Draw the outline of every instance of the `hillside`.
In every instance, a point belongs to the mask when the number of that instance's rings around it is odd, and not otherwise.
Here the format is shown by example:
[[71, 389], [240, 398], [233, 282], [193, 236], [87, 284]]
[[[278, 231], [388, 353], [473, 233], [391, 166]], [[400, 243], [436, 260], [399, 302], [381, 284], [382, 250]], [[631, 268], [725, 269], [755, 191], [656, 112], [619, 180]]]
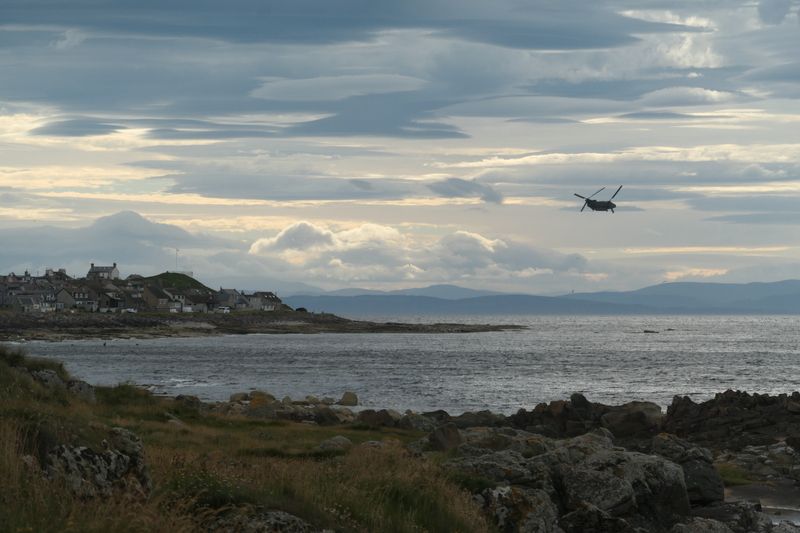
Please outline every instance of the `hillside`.
[[183, 273], [171, 272], [165, 272], [157, 275], [144, 278], [145, 281], [153, 282], [158, 284], [163, 288], [190, 289], [195, 289], [206, 292], [214, 292], [213, 289], [209, 288], [199, 281]]
[[629, 305], [639, 305], [661, 310], [668, 309], [681, 312], [764, 313], [791, 314], [800, 313], [800, 280], [786, 280], [777, 282], [758, 282], [743, 284], [691, 282], [665, 283], [632, 291], [616, 292], [578, 293], [563, 296], [567, 299]]
[[303, 307], [316, 312], [328, 312], [340, 315], [356, 317], [406, 315], [510, 315], [545, 314], [631, 314], [652, 312], [652, 309], [641, 306], [588, 301], [573, 300], [561, 298], [527, 295], [499, 295], [468, 298], [454, 300], [424, 296], [391, 295], [323, 296], [299, 296], [289, 297], [284, 300], [288, 305], [295, 307]]
[[786, 280], [781, 282], [734, 284], [688, 282], [659, 284], [632, 291], [585, 293], [578, 293], [555, 297], [514, 294], [493, 294], [469, 297], [457, 297], [467, 290], [458, 287], [444, 290], [434, 287], [388, 292], [343, 292], [309, 296], [293, 296], [283, 299], [289, 305], [320, 312], [329, 312], [352, 317], [384, 316], [483, 315], [563, 314], [588, 315], [665, 314], [800, 314], [800, 280]]

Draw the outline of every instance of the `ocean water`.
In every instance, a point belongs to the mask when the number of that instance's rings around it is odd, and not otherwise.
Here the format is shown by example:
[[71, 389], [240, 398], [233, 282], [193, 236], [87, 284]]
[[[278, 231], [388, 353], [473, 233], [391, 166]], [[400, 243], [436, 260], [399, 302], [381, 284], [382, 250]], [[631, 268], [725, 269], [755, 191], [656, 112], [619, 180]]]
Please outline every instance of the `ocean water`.
[[[137, 383], [163, 394], [192, 394], [206, 400], [225, 400], [234, 392], [263, 389], [279, 397], [301, 398], [308, 394], [338, 398], [346, 390], [356, 391], [364, 407], [424, 410], [444, 409], [452, 413], [483, 409], [507, 414], [580, 391], [592, 401], [617, 404], [632, 400], [650, 400], [666, 407], [674, 395], [686, 395], [701, 401], [729, 388], [765, 393], [800, 391], [800, 316], [771, 316], [505, 317], [456, 317], [450, 321], [527, 325], [525, 330], [467, 334], [369, 334], [237, 335], [199, 338], [133, 339], [25, 343], [29, 353], [62, 360], [71, 374], [95, 384]], [[399, 321], [423, 321], [412, 317], [383, 317]]]

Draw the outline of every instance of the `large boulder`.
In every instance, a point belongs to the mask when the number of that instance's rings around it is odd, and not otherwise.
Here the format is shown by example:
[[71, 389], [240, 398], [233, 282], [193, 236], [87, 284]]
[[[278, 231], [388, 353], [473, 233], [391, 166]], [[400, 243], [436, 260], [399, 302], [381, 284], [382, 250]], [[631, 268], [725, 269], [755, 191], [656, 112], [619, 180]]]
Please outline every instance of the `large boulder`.
[[772, 520], [763, 512], [760, 503], [740, 501], [714, 504], [715, 505], [699, 507], [693, 510], [693, 515], [703, 518], [711, 519], [725, 524], [735, 533], [771, 533], [773, 528]]
[[716, 520], [695, 517], [684, 523], [676, 524], [670, 531], [670, 533], [733, 533], [733, 531], [725, 524]]
[[376, 411], [371, 409], [367, 409], [358, 413], [357, 417], [357, 421], [372, 427], [396, 427], [402, 418], [402, 415], [396, 411], [392, 410], [383, 409]]
[[663, 430], [689, 439], [701, 445], [714, 449], [724, 448], [731, 450], [739, 450], [747, 446], [771, 445], [779, 441], [787, 435], [791, 435], [797, 431], [798, 418], [797, 407], [800, 403], [800, 392], [773, 396], [766, 394], [749, 394], [745, 392], [729, 390], [723, 393], [716, 394], [713, 399], [700, 403], [696, 403], [688, 397], [676, 396], [669, 407], [663, 422]]
[[613, 408], [601, 416], [600, 420], [603, 426], [608, 429], [618, 438], [638, 437], [652, 435], [660, 430], [662, 415], [660, 406], [651, 402], [633, 401]]
[[633, 487], [629, 481], [609, 471], [590, 469], [579, 466], [563, 465], [559, 471], [566, 500], [565, 504], [567, 511], [575, 511], [583, 508], [588, 505], [595, 507], [612, 516], [624, 515], [635, 508], [637, 502]]
[[517, 486], [501, 486], [484, 490], [477, 499], [487, 513], [493, 520], [498, 530], [504, 533], [520, 532], [533, 533], [563, 533], [562, 529], [558, 527], [558, 509], [546, 492], [540, 490]]
[[245, 533], [314, 533], [321, 531], [298, 517], [282, 511], [258, 509], [254, 510], [244, 509], [237, 511], [232, 511], [221, 516], [212, 515], [212, 520], [203, 524], [201, 529], [210, 533], [226, 533], [230, 532]]
[[47, 388], [56, 389], [66, 389], [66, 384], [62, 378], [54, 371], [49, 369], [42, 369], [38, 370], [34, 370], [30, 372], [31, 376], [38, 382]]
[[565, 533], [639, 533], [627, 521], [621, 518], [615, 517], [604, 511], [590, 504], [586, 504], [575, 510], [563, 516], [559, 521], [559, 525]]
[[472, 412], [466, 412], [458, 416], [452, 418], [452, 422], [456, 424], [461, 429], [472, 427], [486, 427], [507, 425], [506, 417], [487, 410], [482, 411]]
[[652, 452], [668, 459], [680, 465], [683, 470], [688, 496], [691, 503], [695, 505], [703, 505], [724, 501], [724, 485], [722, 479], [713, 463], [713, 456], [708, 449], [702, 448], [676, 436], [662, 433], [652, 439]]
[[70, 380], [66, 383], [66, 387], [69, 392], [87, 403], [96, 403], [96, 399], [95, 388], [87, 382], [80, 380]]
[[447, 451], [458, 447], [462, 441], [460, 433], [455, 424], [451, 423], [447, 423], [434, 429], [428, 436], [429, 444], [431, 449], [439, 451]]
[[352, 407], [357, 406], [359, 402], [358, 397], [355, 392], [347, 391], [342, 396], [337, 405], [348, 407]]
[[346, 437], [338, 435], [325, 440], [316, 448], [320, 451], [336, 451], [343, 452], [347, 451], [353, 447], [352, 441]]
[[152, 489], [152, 482], [144, 459], [142, 443], [135, 434], [122, 428], [113, 428], [106, 443], [106, 450], [99, 452], [87, 447], [61, 444], [50, 450], [46, 456], [44, 468], [46, 474], [49, 478], [62, 480], [75, 496], [82, 498], [107, 497], [118, 492], [145, 498]]

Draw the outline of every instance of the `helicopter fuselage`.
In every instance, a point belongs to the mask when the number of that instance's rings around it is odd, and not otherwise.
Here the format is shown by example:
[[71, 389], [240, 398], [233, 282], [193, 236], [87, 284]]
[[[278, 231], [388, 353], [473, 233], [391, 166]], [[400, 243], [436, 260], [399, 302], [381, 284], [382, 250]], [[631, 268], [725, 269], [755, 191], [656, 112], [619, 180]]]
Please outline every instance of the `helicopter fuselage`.
[[585, 204], [593, 211], [609, 211], [614, 212], [614, 208], [616, 208], [616, 204], [610, 201], [603, 201], [588, 199]]

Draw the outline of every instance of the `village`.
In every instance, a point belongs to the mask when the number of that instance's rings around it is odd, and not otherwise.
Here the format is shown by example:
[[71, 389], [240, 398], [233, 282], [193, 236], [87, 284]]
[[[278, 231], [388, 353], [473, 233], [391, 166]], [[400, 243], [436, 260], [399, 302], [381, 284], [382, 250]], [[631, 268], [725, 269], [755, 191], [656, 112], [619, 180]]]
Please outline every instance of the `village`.
[[246, 310], [255, 311], [275, 311], [284, 307], [281, 301], [273, 292], [226, 289], [212, 290], [193, 278], [190, 273], [168, 272], [149, 277], [133, 274], [121, 279], [117, 264], [102, 266], [92, 263], [85, 277], [70, 277], [64, 269], [47, 269], [43, 276], [34, 276], [27, 271], [20, 275], [13, 273], [0, 277], [0, 307], [22, 313], [55, 313], [62, 312], [123, 313], [155, 312], [166, 313], [227, 313]]

